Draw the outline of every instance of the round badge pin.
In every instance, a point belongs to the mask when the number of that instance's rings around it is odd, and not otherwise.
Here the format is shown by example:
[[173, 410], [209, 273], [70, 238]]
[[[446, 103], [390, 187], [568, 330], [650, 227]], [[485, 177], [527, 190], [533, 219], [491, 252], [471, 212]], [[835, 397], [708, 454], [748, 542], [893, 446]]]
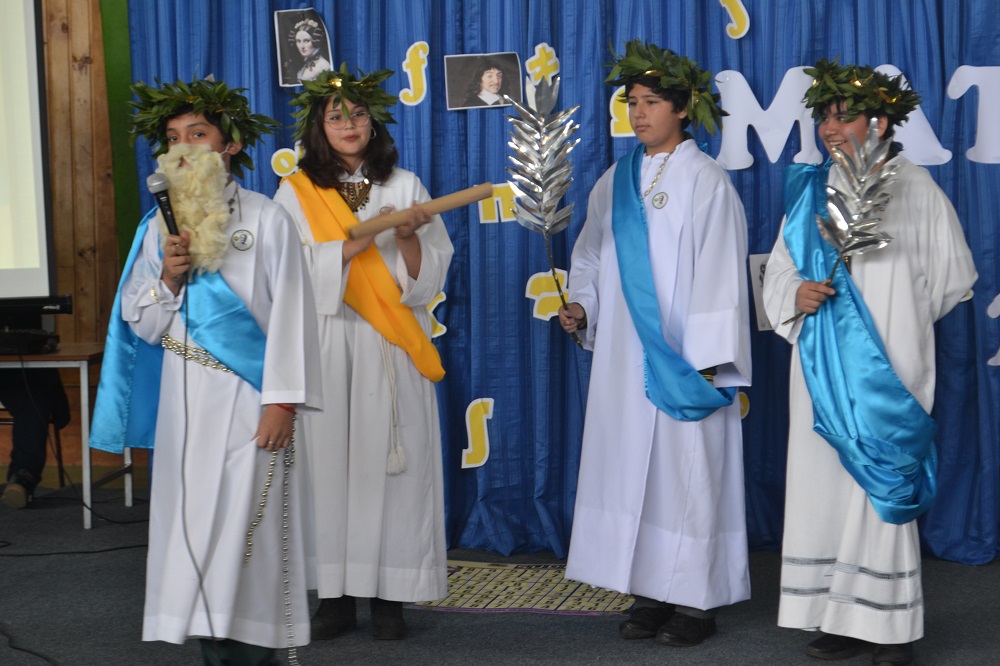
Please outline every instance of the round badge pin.
[[252, 233], [246, 230], [238, 230], [231, 236], [231, 243], [234, 248], [240, 251], [245, 251], [250, 249], [254, 243], [254, 237]]
[[666, 204], [668, 200], [668, 195], [662, 192], [658, 192], [652, 199], [652, 205], [657, 209], [662, 209]]

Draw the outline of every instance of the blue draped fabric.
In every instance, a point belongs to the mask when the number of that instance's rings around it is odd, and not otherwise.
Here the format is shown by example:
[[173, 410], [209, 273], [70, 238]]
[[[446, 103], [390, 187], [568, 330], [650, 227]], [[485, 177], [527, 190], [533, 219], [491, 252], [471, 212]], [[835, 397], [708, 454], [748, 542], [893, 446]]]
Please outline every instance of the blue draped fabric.
[[614, 179], [612, 225], [623, 291], [632, 320], [643, 346], [645, 385], [646, 395], [660, 410], [679, 420], [694, 421], [704, 419], [719, 408], [731, 405], [736, 393], [735, 388], [716, 389], [694, 368], [666, 343], [661, 324], [661, 314], [655, 290], [649, 250], [648, 224], [644, 204], [640, 195], [641, 166], [646, 147], [639, 143], [632, 152], [620, 161]]
[[90, 447], [121, 454], [126, 445], [132, 448], [153, 448], [160, 387], [159, 381], [149, 381], [150, 376], [159, 377], [164, 349], [160, 346], [150, 345], [137, 338], [121, 316], [120, 292], [140, 251], [148, 223], [155, 215], [156, 209], [152, 209], [141, 221], [126, 261], [113, 305], [106, 339], [99, 386], [95, 403], [89, 441]]
[[[957, 4], [941, 0], [848, 0], [832, 3], [791, 0], [743, 0], [751, 21], [747, 35], [736, 41], [725, 34], [730, 17], [720, 2], [609, 0], [315, 0], [130, 0], [132, 76], [148, 82], [212, 73], [233, 85], [247, 86], [253, 108], [291, 126], [288, 89], [279, 89], [272, 11], [315, 6], [330, 29], [334, 64], [344, 60], [367, 71], [386, 66], [398, 72], [386, 85], [394, 95], [409, 85], [401, 66], [411, 43], [427, 41], [429, 94], [419, 105], [394, 107], [398, 125], [391, 126], [404, 168], [415, 171], [435, 197], [482, 181], [505, 182], [507, 123], [501, 110], [448, 111], [445, 104], [443, 55], [514, 51], [525, 61], [543, 41], [560, 57], [562, 81], [559, 109], [579, 103], [580, 143], [573, 152], [575, 182], [565, 197], [577, 210], [569, 229], [553, 238], [556, 264], [568, 270], [569, 253], [583, 223], [588, 192], [602, 172], [634, 146], [634, 138], [612, 138], [609, 131], [611, 88], [602, 84], [610, 43], [620, 52], [628, 38], [640, 37], [684, 53], [712, 71], [740, 71], [764, 109], [770, 105], [787, 70], [840, 54], [841, 61], [896, 65], [923, 95], [922, 111], [952, 160], [929, 170], [957, 207], [980, 275], [973, 301], [961, 304], [938, 324], [938, 388], [933, 416], [939, 425], [939, 498], [921, 520], [922, 538], [932, 554], [968, 563], [990, 562], [1000, 547], [1000, 367], [987, 363], [1000, 349], [1000, 318], [989, 307], [1000, 290], [996, 210], [1000, 210], [999, 165], [971, 162], [964, 152], [975, 143], [978, 123], [997, 120], [978, 117], [975, 91], [956, 101], [947, 96], [948, 81], [959, 66], [1000, 66], [1000, 41], [994, 38], [1000, 10], [992, 0], [971, 0]], [[529, 275], [549, 270], [542, 239], [512, 222], [480, 224], [475, 206], [444, 215], [456, 251], [445, 290], [448, 298], [433, 313], [449, 330], [438, 342], [448, 375], [440, 385], [449, 545], [513, 552], [549, 549], [564, 555], [570, 530], [590, 362], [589, 352], [579, 351], [554, 322], [534, 318], [524, 288]], [[777, 548], [781, 540], [788, 413], [787, 387], [790, 347], [771, 332], [753, 332], [754, 385], [746, 391], [751, 406], [744, 423], [748, 531], [752, 548]], [[753, 166], [730, 174], [747, 210], [750, 253], [770, 252], [782, 215], [782, 174], [801, 147], [795, 131], [772, 164], [753, 131], [747, 134]], [[471, 400], [494, 398], [494, 412], [487, 424], [491, 456], [482, 467], [462, 469], [460, 460], [467, 445], [465, 411]], [[244, 180], [249, 188], [272, 194], [279, 180], [268, 168], [268, 157], [276, 148], [293, 147], [288, 129], [255, 150], [257, 169]], [[147, 147], [137, 145], [140, 181], [153, 167]], [[719, 153], [719, 138], [701, 134], [713, 156]]]
[[[89, 446], [120, 454], [124, 448], [153, 448], [164, 348], [160, 345], [152, 345], [139, 338], [121, 317], [121, 291], [141, 250], [149, 223], [157, 218], [155, 206], [142, 219], [137, 229], [122, 274], [109, 323], [97, 400], [95, 406]], [[185, 302], [180, 312], [191, 338], [259, 392], [262, 387], [266, 339], [262, 330], [242, 300], [232, 290], [219, 273], [192, 274], [186, 287]]]
[[802, 322], [797, 344], [804, 376], [814, 407], [815, 429], [838, 453], [843, 466], [866, 492], [878, 515], [886, 522], [901, 524], [912, 521], [927, 511], [936, 494], [936, 452], [933, 441], [937, 429], [931, 417], [903, 384], [890, 363], [884, 345], [864, 301], [832, 246], [821, 238], [816, 219], [818, 215], [827, 220], [826, 195], [827, 166], [795, 164], [786, 169], [785, 197], [787, 218], [783, 234], [791, 257], [803, 277], [818, 282], [826, 280], [836, 265], [831, 284], [838, 294]]

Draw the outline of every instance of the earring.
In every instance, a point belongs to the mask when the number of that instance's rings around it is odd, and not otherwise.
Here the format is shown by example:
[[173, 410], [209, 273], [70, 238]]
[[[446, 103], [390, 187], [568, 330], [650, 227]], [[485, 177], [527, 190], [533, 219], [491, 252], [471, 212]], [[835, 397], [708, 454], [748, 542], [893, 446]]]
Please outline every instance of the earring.
[[377, 135], [374, 125], [371, 129], [371, 138], [375, 138]]

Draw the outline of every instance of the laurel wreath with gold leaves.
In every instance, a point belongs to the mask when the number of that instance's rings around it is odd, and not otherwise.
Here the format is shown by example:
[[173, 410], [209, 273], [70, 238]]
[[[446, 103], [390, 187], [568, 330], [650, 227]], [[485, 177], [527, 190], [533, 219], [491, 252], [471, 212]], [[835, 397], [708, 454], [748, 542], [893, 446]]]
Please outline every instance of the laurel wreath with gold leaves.
[[[701, 125], [713, 136], [721, 125], [721, 117], [729, 114], [719, 107], [720, 95], [711, 91], [713, 76], [711, 71], [699, 69], [696, 62], [667, 49], [662, 49], [654, 44], [649, 44], [637, 39], [626, 42], [624, 55], [618, 56], [612, 47], [613, 62], [606, 64], [613, 68], [604, 82], [613, 85], [626, 85], [637, 78], [647, 76], [658, 77], [660, 87], [689, 93], [687, 108], [688, 116], [693, 125]], [[622, 101], [627, 102], [627, 98], [622, 94]]]
[[243, 178], [243, 167], [253, 170], [253, 162], [245, 149], [254, 146], [262, 135], [271, 133], [280, 126], [278, 122], [267, 116], [251, 113], [247, 99], [242, 93], [247, 88], [229, 88], [224, 82], [207, 79], [196, 79], [189, 83], [179, 80], [172, 83], [162, 83], [157, 78], [153, 87], [140, 81], [133, 84], [131, 89], [136, 99], [129, 103], [137, 111], [133, 114], [130, 140], [133, 144], [137, 136], [142, 136], [150, 143], [154, 158], [169, 151], [166, 132], [167, 121], [178, 114], [179, 110], [189, 107], [194, 115], [213, 115], [218, 118], [223, 136], [241, 144], [244, 149], [232, 157], [230, 167], [233, 175]]
[[381, 124], [390, 124], [396, 122], [386, 108], [397, 103], [398, 98], [386, 92], [379, 85], [395, 73], [391, 70], [383, 69], [367, 74], [358, 69], [358, 76], [349, 73], [346, 61], [338, 69], [322, 72], [316, 79], [303, 81], [304, 91], [292, 100], [290, 104], [300, 108], [291, 115], [296, 119], [294, 127], [294, 137], [299, 140], [305, 135], [313, 124], [312, 111], [317, 103], [325, 104], [328, 98], [339, 97], [344, 115], [348, 115], [345, 100], [366, 107], [371, 117]]
[[848, 123], [869, 112], [878, 115], [885, 115], [892, 125], [900, 125], [921, 102], [919, 94], [911, 89], [901, 75], [893, 77], [875, 70], [869, 66], [839, 65], [839, 56], [832, 61], [823, 58], [813, 66], [804, 70], [813, 80], [803, 99], [807, 107], [812, 109], [812, 116], [819, 119], [830, 104], [842, 100]]

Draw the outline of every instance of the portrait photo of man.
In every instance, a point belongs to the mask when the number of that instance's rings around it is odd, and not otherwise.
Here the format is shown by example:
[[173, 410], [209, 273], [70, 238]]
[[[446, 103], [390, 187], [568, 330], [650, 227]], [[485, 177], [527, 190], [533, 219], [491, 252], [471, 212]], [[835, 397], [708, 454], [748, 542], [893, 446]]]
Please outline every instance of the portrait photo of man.
[[516, 52], [504, 53], [481, 54], [454, 56], [445, 56], [446, 91], [449, 110], [501, 106], [510, 106], [504, 98], [505, 94], [520, 102], [522, 98], [520, 75], [520, 61]]

